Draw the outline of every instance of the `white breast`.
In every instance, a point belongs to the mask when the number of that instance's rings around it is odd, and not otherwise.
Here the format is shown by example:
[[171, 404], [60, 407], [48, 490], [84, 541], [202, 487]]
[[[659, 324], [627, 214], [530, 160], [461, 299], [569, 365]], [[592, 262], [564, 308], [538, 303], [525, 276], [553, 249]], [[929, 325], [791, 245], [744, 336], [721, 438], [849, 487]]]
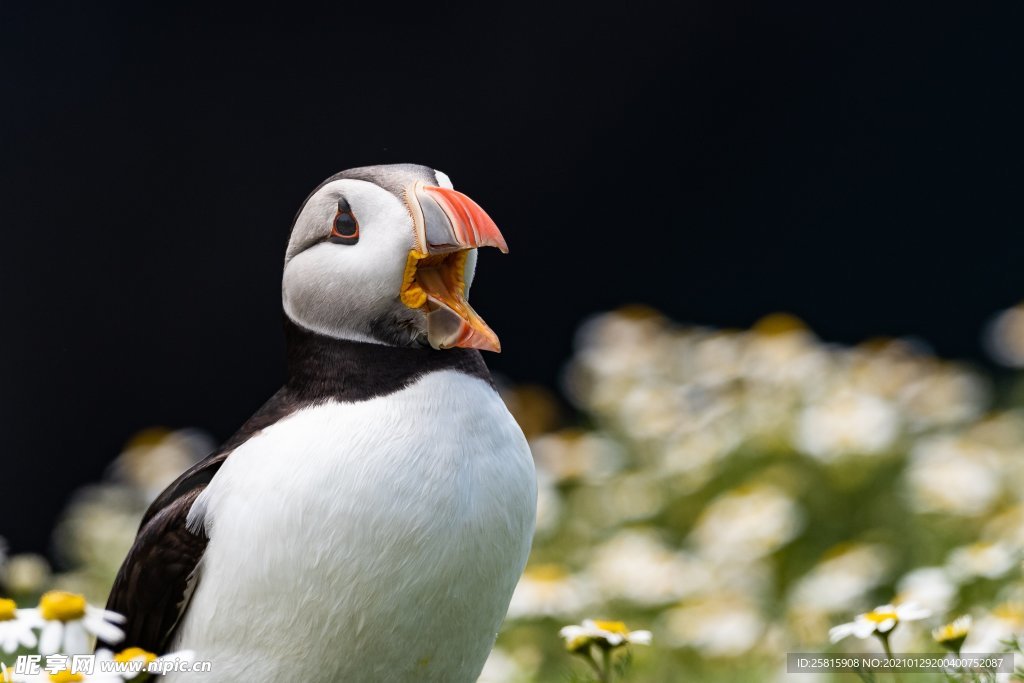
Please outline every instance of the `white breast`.
[[197, 659], [212, 661], [211, 681], [474, 682], [491, 647], [528, 554], [533, 532], [536, 489], [532, 460], [524, 436], [496, 393], [482, 380], [452, 371], [431, 373], [399, 393], [359, 403], [331, 402], [298, 411], [242, 445], [231, 455], [192, 510], [189, 521], [204, 524], [210, 538], [198, 585], [174, 647], [196, 650]]

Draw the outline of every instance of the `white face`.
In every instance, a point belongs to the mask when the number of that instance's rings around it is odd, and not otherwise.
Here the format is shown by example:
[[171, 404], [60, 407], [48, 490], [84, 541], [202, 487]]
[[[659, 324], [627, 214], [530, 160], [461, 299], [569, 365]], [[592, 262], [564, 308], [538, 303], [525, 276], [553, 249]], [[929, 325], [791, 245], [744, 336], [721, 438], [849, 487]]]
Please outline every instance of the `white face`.
[[[282, 290], [284, 310], [291, 320], [304, 328], [332, 337], [402, 346], [426, 345], [426, 316], [422, 311], [409, 308], [399, 300], [408, 255], [415, 245], [415, 227], [409, 210], [402, 199], [371, 182], [353, 179], [340, 179], [323, 186], [307, 201], [296, 220], [286, 253]], [[358, 225], [358, 240], [353, 244], [337, 243], [330, 239], [339, 207], [339, 200], [346, 202]], [[476, 259], [474, 250], [466, 264], [466, 284], [471, 282]]]

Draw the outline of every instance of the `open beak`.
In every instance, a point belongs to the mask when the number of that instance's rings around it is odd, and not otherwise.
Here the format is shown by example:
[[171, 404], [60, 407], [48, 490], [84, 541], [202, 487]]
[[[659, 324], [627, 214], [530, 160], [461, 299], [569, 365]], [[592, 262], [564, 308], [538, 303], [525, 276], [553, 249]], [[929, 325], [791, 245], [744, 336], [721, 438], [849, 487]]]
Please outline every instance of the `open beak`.
[[508, 248], [498, 228], [482, 208], [467, 196], [457, 191], [417, 182], [407, 189], [407, 201], [415, 223], [416, 241], [408, 256], [400, 298], [410, 308], [426, 310], [428, 341], [434, 349], [457, 347], [472, 348], [500, 352], [500, 343], [496, 334], [472, 308], [466, 298], [466, 262], [472, 250], [485, 246], [493, 246], [507, 254]]

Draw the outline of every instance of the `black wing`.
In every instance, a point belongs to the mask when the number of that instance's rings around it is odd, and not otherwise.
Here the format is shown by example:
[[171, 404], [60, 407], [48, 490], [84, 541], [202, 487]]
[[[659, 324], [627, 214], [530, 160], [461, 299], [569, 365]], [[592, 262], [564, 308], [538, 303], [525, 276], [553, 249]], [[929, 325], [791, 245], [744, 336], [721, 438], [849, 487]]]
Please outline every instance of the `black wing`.
[[[205, 484], [191, 490], [156, 512], [144, 523], [115, 580], [107, 605], [108, 609], [126, 616], [124, 647], [141, 647], [148, 651], [162, 653], [182, 616], [198, 579], [198, 565], [208, 541], [201, 531], [193, 533], [186, 528], [186, 518], [195, 499], [205, 488]], [[112, 647], [107, 642], [99, 646]]]
[[[187, 516], [195, 500], [213, 478], [231, 452], [261, 430], [302, 406], [288, 388], [278, 392], [227, 442], [217, 451], [185, 472], [157, 497], [144, 515], [135, 541], [117, 575], [107, 602], [107, 609], [126, 616], [124, 647], [140, 647], [159, 654], [168, 646], [199, 580], [199, 564], [208, 541], [202, 528], [190, 531], [186, 525]], [[100, 647], [110, 647], [114, 644], [100, 643]]]

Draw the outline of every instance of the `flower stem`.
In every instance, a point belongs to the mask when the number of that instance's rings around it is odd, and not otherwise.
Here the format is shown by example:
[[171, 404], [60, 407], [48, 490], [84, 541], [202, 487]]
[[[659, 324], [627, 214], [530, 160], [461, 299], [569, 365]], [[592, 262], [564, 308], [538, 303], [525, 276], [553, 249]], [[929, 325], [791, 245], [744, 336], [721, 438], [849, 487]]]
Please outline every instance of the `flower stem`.
[[595, 671], [597, 679], [600, 683], [604, 683], [608, 680], [605, 673], [603, 672], [594, 655], [594, 649], [592, 645], [587, 650], [585, 658], [588, 663]]
[[[894, 659], [893, 654], [889, 642], [889, 636], [890, 631], [886, 633], [875, 632], [881, 642], [885, 653], [889, 659]], [[895, 667], [893, 667], [893, 680], [897, 682], [901, 680], [899, 675]]]

